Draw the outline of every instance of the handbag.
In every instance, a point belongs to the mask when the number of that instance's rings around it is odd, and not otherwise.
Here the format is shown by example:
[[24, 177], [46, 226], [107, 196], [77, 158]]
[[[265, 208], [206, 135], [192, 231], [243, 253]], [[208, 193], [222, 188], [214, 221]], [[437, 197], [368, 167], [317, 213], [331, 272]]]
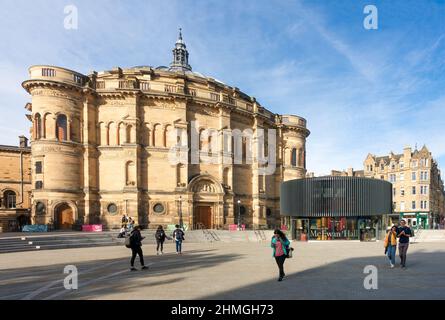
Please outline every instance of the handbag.
[[126, 236], [125, 239], [124, 243], [125, 247], [130, 248], [131, 248], [131, 236]]
[[291, 247], [288, 247], [287, 250], [287, 258], [292, 258], [293, 256], [293, 250], [295, 250]]

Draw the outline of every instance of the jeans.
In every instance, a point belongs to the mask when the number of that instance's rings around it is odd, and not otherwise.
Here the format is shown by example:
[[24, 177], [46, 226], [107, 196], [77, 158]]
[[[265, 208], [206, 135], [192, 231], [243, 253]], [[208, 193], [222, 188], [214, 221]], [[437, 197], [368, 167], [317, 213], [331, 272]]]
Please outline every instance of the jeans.
[[181, 252], [182, 250], [182, 240], [176, 240], [176, 252]]
[[162, 253], [163, 251], [163, 245], [164, 241], [158, 240], [157, 241], [157, 251], [159, 251], [159, 248]]
[[409, 245], [409, 243], [400, 243], [399, 241], [399, 253], [401, 261], [401, 265], [404, 267], [406, 263], [406, 258], [407, 252]]
[[394, 266], [395, 264], [396, 248], [397, 248], [396, 245], [388, 245], [387, 250], [387, 256], [390, 261]]
[[285, 255], [280, 255], [282, 256], [275, 257], [275, 259], [279, 269], [279, 276], [280, 278], [284, 277], [285, 273], [284, 272], [284, 264], [286, 257]]
[[144, 266], [144, 261], [143, 254], [142, 250], [140, 246], [136, 246], [131, 248], [132, 252], [131, 263], [131, 267], [134, 267], [134, 263], [135, 261], [136, 255], [139, 255], [140, 262], [141, 266]]

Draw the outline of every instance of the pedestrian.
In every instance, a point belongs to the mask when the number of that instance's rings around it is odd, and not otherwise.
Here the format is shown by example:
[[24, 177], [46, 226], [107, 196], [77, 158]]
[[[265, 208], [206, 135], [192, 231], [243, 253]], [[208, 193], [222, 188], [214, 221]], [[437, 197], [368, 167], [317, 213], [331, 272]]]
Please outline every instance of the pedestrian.
[[162, 226], [163, 225], [159, 225], [156, 231], [155, 238], [156, 238], [157, 246], [157, 255], [161, 254], [162, 256], [163, 252], [163, 245], [166, 238], [170, 240], [171, 238], [167, 236]]
[[141, 269], [147, 269], [149, 268], [145, 266], [144, 261], [143, 252], [141, 247], [142, 245], [142, 241], [144, 238], [141, 234], [141, 228], [139, 225], [135, 225], [130, 235], [130, 247], [132, 251], [132, 255], [130, 263], [131, 263], [131, 271], [135, 271], [137, 270], [134, 266], [136, 255], [138, 255], [140, 260], [140, 263], [142, 267]]
[[179, 225], [176, 225], [175, 228], [176, 228], [173, 233], [173, 238], [175, 239], [176, 245], [176, 250], [177, 254], [182, 254], [182, 241], [184, 241], [185, 240], [184, 235], [185, 235], [182, 229], [181, 229]]
[[412, 235], [412, 232], [410, 228], [406, 226], [406, 222], [403, 218], [400, 223], [400, 227], [397, 230], [397, 236], [399, 239], [399, 253], [401, 261], [401, 266], [403, 269], [406, 268], [406, 260], [407, 252], [409, 245], [409, 239]]
[[278, 281], [282, 281], [285, 275], [284, 270], [284, 263], [286, 258], [290, 251], [289, 247], [290, 243], [286, 236], [279, 228], [274, 231], [274, 235], [271, 240], [271, 246], [273, 249], [273, 256], [275, 259], [279, 269], [279, 276]]
[[133, 230], [134, 226], [134, 222], [133, 218], [129, 217], [128, 216], [128, 221], [127, 228], [128, 232], [131, 232]]
[[118, 238], [125, 238], [126, 234], [126, 228], [124, 227], [123, 226], [120, 230], [119, 235], [118, 233]]
[[123, 223], [121, 224], [122, 228], [126, 228], [127, 226], [128, 220], [128, 216], [127, 218], [126, 214], [123, 214], [121, 221]]
[[387, 256], [390, 262], [390, 268], [394, 268], [395, 264], [395, 260], [397, 244], [397, 227], [393, 225], [386, 235], [384, 241], [385, 253]]

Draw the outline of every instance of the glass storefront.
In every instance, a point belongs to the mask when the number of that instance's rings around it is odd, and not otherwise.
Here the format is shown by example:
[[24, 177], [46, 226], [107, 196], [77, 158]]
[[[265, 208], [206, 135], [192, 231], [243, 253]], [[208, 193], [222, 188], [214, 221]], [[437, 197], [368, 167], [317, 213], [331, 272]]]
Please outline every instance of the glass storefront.
[[379, 218], [375, 217], [323, 217], [321, 218], [298, 218], [293, 220], [293, 236], [297, 241], [318, 240], [350, 240], [373, 241], [377, 240], [377, 231], [379, 228]]

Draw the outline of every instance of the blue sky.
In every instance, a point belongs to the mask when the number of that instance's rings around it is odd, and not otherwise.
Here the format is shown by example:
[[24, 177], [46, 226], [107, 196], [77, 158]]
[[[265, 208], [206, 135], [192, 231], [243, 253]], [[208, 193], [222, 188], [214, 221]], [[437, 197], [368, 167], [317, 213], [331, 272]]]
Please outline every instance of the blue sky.
[[[2, 0], [0, 68], [0, 144], [18, 144], [18, 135], [29, 132], [24, 106], [31, 99], [20, 85], [28, 77], [27, 68], [36, 64], [58, 65], [82, 72], [108, 70], [116, 66], [129, 67], [140, 65], [168, 65], [171, 61], [171, 53], [180, 25], [190, 53], [190, 63], [194, 70], [218, 79], [256, 97], [262, 105], [276, 113], [301, 115], [307, 119], [311, 134], [307, 141], [307, 169], [318, 174], [328, 173], [332, 169], [361, 168], [368, 152], [379, 155], [402, 151], [404, 145], [427, 145], [441, 166], [445, 168], [445, 1], [367, 0], [253, 1], [249, 0], [207, 1], [114, 1], [106, 0], [84, 1]], [[363, 7], [372, 3], [379, 9], [379, 30], [366, 30], [363, 26]], [[64, 30], [64, 5], [77, 5], [79, 16], [79, 30]]]

